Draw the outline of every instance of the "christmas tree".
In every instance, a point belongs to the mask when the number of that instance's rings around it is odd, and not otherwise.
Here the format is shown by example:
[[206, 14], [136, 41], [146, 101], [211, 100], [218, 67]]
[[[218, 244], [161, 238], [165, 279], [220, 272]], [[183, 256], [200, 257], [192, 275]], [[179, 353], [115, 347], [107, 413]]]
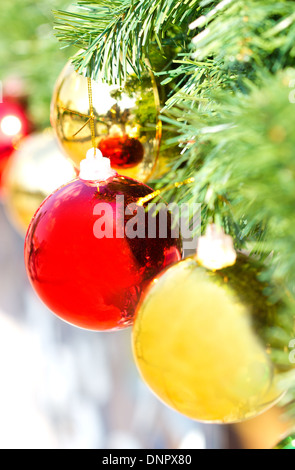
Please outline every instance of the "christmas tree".
[[[122, 83], [126, 78], [129, 65], [138, 78], [149, 66], [153, 72], [162, 93], [161, 118], [164, 126], [162, 146], [170, 155], [164, 176], [153, 182], [155, 188], [161, 189], [167, 201], [202, 203], [202, 233], [211, 222], [220, 226], [234, 238], [236, 250], [246, 250], [264, 263], [263, 281], [267, 283], [267, 294], [271, 302], [280, 302], [280, 308], [272, 325], [265, 324], [261, 333], [267, 344], [271, 345], [271, 358], [280, 369], [290, 369], [289, 345], [294, 335], [294, 277], [292, 249], [295, 241], [293, 231], [294, 178], [293, 167], [293, 129], [295, 76], [293, 67], [294, 53], [295, 10], [293, 1], [226, 0], [218, 1], [139, 0], [105, 1], [79, 1], [74, 13], [55, 11], [57, 38], [65, 45], [77, 47], [78, 52], [73, 58], [73, 64], [79, 72], [96, 80], [100, 75], [108, 83]], [[171, 189], [171, 183], [190, 179], [192, 183]], [[293, 386], [294, 374], [290, 373], [290, 390]]]
[[[170, 261], [156, 258], [159, 254], [152, 244], [145, 248], [152, 266], [141, 260], [140, 271], [143, 276], [138, 282], [136, 292], [129, 285], [129, 267], [136, 278], [136, 265], [131, 260], [144, 250], [134, 251], [125, 258], [124, 243], [116, 248], [117, 276], [110, 269], [99, 278], [103, 300], [100, 305], [102, 311], [108, 276], [123, 290], [117, 303], [118, 290], [111, 290], [107, 304], [113, 318], [97, 319], [96, 305], [93, 301], [91, 318], [79, 318], [89, 291], [97, 293], [96, 279], [92, 273], [93, 258], [87, 266], [87, 289], [83, 289], [83, 303], [73, 302], [71, 314], [59, 315], [69, 321], [77, 315], [77, 325], [91, 328], [98, 323], [107, 329], [110, 323], [118, 327], [117, 308], [120, 312], [119, 325], [133, 326], [133, 351], [138, 368], [149, 386], [166, 404], [195, 420], [220, 423], [235, 423], [253, 417], [279, 402], [291, 423], [295, 417], [295, 331], [294, 318], [295, 284], [293, 248], [295, 244], [293, 207], [295, 203], [294, 129], [295, 79], [294, 61], [295, 7], [293, 0], [221, 0], [82, 0], [53, 12], [55, 36], [61, 44], [51, 42], [47, 58], [59, 53], [66, 66], [61, 75], [53, 96], [51, 122], [65, 151], [72, 160], [83, 182], [81, 160], [90, 147], [99, 148], [120, 175], [140, 180], [140, 204], [163, 197], [166, 202], [196, 208], [190, 219], [201, 216], [201, 228], [197, 227], [195, 235], [200, 236], [198, 257], [179, 259], [178, 245]], [[58, 192], [41, 207], [26, 241], [26, 263], [31, 281], [54, 308], [56, 300], [39, 281], [39, 265], [50, 276], [58, 262], [54, 257], [58, 250], [58, 261], [65, 254], [61, 231], [51, 245], [51, 264], [47, 272], [40, 248], [45, 231], [38, 220], [46, 219], [61, 202], [69, 204], [67, 189]], [[117, 104], [107, 113], [100, 115], [92, 100], [97, 82], [113, 88], [107, 99], [120, 101], [140, 90], [140, 100], [133, 103], [132, 113], [119, 113]], [[81, 234], [77, 229], [72, 249], [84, 237], [83, 226], [88, 223], [86, 191], [80, 180], [72, 185], [73, 194], [85, 192], [85, 208], [78, 199], [73, 207], [67, 205], [67, 215], [81, 212]], [[85, 84], [85, 109], [72, 109], [66, 98], [80, 81]], [[214, 247], [219, 245], [231, 262], [215, 266]], [[153, 138], [156, 142], [157, 168], [153, 156], [146, 162], [143, 156], [151, 151]], [[96, 265], [104, 255], [104, 265], [109, 261], [107, 247], [97, 252]], [[94, 188], [92, 198], [104, 197], [104, 190]], [[75, 282], [74, 262], [67, 277]], [[106, 188], [106, 197], [110, 199], [116, 190]], [[76, 228], [77, 220], [68, 218], [68, 225]], [[66, 297], [58, 293], [58, 302], [62, 303]], [[291, 434], [287, 445], [294, 446]], [[38, 82], [40, 64], [34, 79]], [[41, 84], [38, 99], [45, 89]], [[169, 239], [169, 249], [176, 248]], [[69, 307], [58, 305], [60, 311]], [[42, 120], [47, 120], [43, 109]]]

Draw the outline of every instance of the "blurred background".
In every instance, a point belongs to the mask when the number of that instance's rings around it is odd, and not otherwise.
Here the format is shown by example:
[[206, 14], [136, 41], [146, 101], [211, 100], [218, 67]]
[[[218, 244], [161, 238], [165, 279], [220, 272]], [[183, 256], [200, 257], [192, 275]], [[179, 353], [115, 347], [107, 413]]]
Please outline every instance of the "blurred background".
[[[0, 306], [0, 448], [92, 448], [115, 449], [165, 449], [246, 448], [274, 445], [286, 426], [278, 418], [281, 411], [274, 409], [253, 421], [236, 426], [220, 426], [196, 423], [167, 408], [152, 394], [139, 377], [132, 358], [129, 329], [114, 333], [93, 333], [70, 326], [54, 316], [38, 299], [29, 284], [24, 268], [23, 251], [25, 232], [33, 210], [53, 190], [74, 176], [72, 167], [67, 160], [62, 161], [62, 157], [50, 127], [50, 104], [55, 82], [71, 54], [70, 49], [62, 49], [54, 37], [52, 9], [68, 8], [68, 3], [63, 0], [11, 0], [0, 4], [0, 74], [2, 99], [0, 110]], [[55, 171], [54, 161], [59, 165], [59, 172]]]

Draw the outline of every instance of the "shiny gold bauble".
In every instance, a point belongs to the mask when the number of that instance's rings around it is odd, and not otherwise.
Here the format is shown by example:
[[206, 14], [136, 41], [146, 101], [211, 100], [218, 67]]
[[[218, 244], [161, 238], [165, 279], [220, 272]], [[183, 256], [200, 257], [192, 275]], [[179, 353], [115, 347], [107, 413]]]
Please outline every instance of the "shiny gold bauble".
[[52, 130], [47, 130], [40, 133], [30, 135], [22, 141], [19, 147], [12, 155], [3, 176], [3, 198], [5, 209], [10, 220], [20, 233], [24, 236], [32, 218], [44, 199], [59, 187], [75, 178], [76, 174], [74, 167], [64, 156], [59, 147], [55, 136]]
[[188, 258], [170, 267], [152, 281], [138, 307], [132, 333], [132, 342], [135, 361], [142, 378], [160, 400], [175, 410], [188, 417], [197, 421], [221, 423], [234, 423], [256, 416], [277, 402], [281, 394], [277, 384], [279, 375], [269, 357], [268, 352], [258, 333], [262, 325], [272, 319], [276, 307], [268, 302], [263, 293], [263, 287], [257, 279], [257, 269], [247, 256], [239, 255], [234, 265], [214, 272], [200, 266], [194, 257]]
[[[159, 112], [159, 97], [157, 87], [153, 77], [147, 74], [140, 81], [131, 74], [123, 87], [111, 86], [101, 81], [91, 81], [92, 99], [95, 118], [95, 144], [103, 153], [107, 157], [113, 154], [115, 158], [111, 162], [112, 166], [119, 174], [143, 181], [148, 181], [155, 167], [159, 151], [161, 132], [161, 124], [158, 116]], [[69, 62], [62, 71], [55, 86], [51, 104], [51, 123], [63, 151], [72, 161], [79, 171], [81, 160], [85, 159], [86, 153], [93, 145], [89, 118], [90, 110], [87, 78], [77, 73], [74, 69], [73, 65]], [[120, 161], [120, 151], [123, 155]]]

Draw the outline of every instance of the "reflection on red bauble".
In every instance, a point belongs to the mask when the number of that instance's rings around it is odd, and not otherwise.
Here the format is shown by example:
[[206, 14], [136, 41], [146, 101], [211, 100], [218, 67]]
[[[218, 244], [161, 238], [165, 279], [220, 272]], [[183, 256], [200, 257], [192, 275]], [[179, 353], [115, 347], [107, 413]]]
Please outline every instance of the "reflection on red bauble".
[[144, 147], [138, 139], [129, 137], [128, 135], [118, 136], [120, 135], [111, 136], [103, 137], [100, 141], [98, 145], [99, 150], [102, 152], [103, 156], [109, 158], [111, 162], [111, 166], [118, 169], [123, 168], [131, 168], [135, 166], [140, 163], [143, 159], [144, 155]]
[[[145, 230], [143, 238], [127, 236], [127, 224], [134, 219], [134, 213], [127, 213], [126, 207], [152, 192], [151, 188], [133, 179], [116, 175], [102, 182], [92, 182], [76, 179], [56, 191], [45, 200], [35, 215], [28, 230], [25, 245], [25, 263], [29, 278], [36, 292], [46, 305], [58, 316], [67, 322], [79, 327], [94, 330], [108, 330], [124, 328], [132, 324], [135, 310], [141, 293], [149, 282], [163, 269], [181, 258], [181, 240], [168, 231], [166, 238], [160, 238], [158, 230], [155, 238], [148, 238], [148, 215], [145, 211], [140, 228]], [[107, 218], [100, 228], [105, 231], [106, 236], [100, 239], [95, 228], [102, 220], [98, 213]], [[168, 227], [171, 227], [171, 214], [168, 212]], [[137, 204], [135, 213], [139, 212]]]

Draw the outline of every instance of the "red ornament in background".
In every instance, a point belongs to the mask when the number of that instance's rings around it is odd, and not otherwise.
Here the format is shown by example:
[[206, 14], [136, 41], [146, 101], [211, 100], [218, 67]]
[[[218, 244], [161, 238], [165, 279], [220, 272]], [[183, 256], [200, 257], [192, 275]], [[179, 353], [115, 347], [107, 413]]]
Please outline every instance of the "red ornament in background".
[[[135, 310], [142, 290], [161, 270], [181, 258], [181, 238], [173, 238], [169, 232], [167, 238], [160, 238], [158, 230], [156, 238], [148, 238], [148, 215], [138, 204], [132, 215], [129, 204], [136, 203], [139, 199], [151, 193], [152, 189], [144, 184], [132, 179], [118, 175], [114, 171], [110, 177], [107, 173], [104, 181], [89, 181], [79, 178], [60, 188], [45, 200], [35, 215], [28, 230], [25, 245], [25, 262], [29, 278], [36, 292], [46, 305], [58, 316], [67, 322], [76, 326], [93, 330], [108, 330], [124, 328], [132, 324]], [[128, 223], [135, 221], [134, 216], [139, 207], [143, 210], [144, 217], [143, 224], [134, 225], [135, 229], [146, 230], [143, 238], [127, 236]], [[171, 216], [168, 212], [168, 224], [171, 229]], [[102, 159], [110, 165], [109, 158]], [[105, 236], [100, 238], [102, 231]]]
[[143, 159], [144, 155], [144, 148], [140, 141], [136, 138], [132, 138], [125, 134], [121, 136], [119, 135], [104, 137], [100, 140], [98, 147], [104, 156], [110, 159], [112, 167], [117, 169], [124, 168], [131, 168], [135, 166], [140, 163]]
[[28, 134], [31, 130], [31, 125], [27, 116], [25, 106], [15, 98], [3, 96], [3, 100], [0, 104], [0, 186], [1, 184], [2, 175], [8, 160], [22, 138]]

